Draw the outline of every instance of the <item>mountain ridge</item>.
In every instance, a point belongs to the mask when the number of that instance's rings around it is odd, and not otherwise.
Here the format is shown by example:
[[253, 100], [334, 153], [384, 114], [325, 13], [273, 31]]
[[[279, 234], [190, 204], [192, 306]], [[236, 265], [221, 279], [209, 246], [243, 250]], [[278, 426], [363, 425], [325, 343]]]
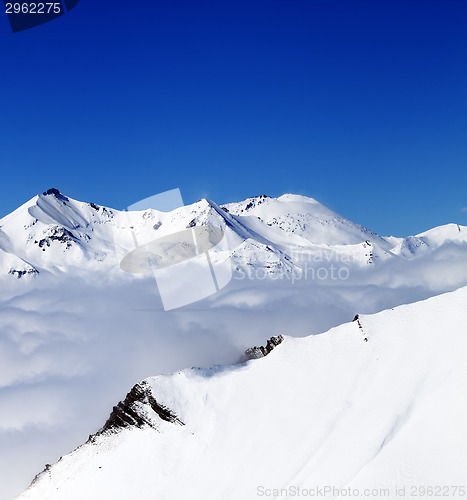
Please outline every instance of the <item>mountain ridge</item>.
[[[146, 241], [195, 225], [216, 225], [225, 229], [232, 252], [223, 256], [232, 259], [235, 266], [245, 269], [252, 265], [260, 266], [264, 262], [269, 262], [271, 271], [284, 268], [287, 273], [300, 266], [294, 259], [305, 260], [310, 253], [324, 251], [348, 255], [360, 262], [374, 264], [376, 259], [413, 258], [430, 248], [435, 250], [448, 243], [467, 244], [467, 227], [451, 224], [437, 227], [414, 236], [404, 238], [382, 237], [362, 226], [349, 221], [312, 198], [290, 194], [274, 198], [264, 195], [248, 198], [239, 202], [219, 205], [210, 200], [204, 199], [167, 213], [154, 210], [124, 212], [90, 203], [79, 202], [52, 188], [36, 196], [0, 220], [0, 273], [14, 277], [38, 276], [42, 271], [56, 273], [61, 268], [70, 272], [77, 269], [95, 272], [97, 267], [116, 268], [116, 261], [132, 248], [133, 241], [129, 236], [129, 228], [134, 226], [134, 233]], [[366, 246], [372, 248], [370, 254], [365, 250]]]
[[[141, 383], [147, 394], [151, 394], [162, 408], [170, 408], [170, 419], [153, 411], [151, 401], [131, 407], [137, 416], [116, 431], [111, 428], [96, 436], [39, 475], [19, 499], [100, 498], [106, 494], [121, 500], [128, 499], [134, 483], [126, 479], [138, 477], [138, 498], [183, 499], [188, 487], [192, 499], [254, 499], [258, 486], [288, 488], [292, 485], [303, 488], [331, 484], [338, 488], [384, 488], [415, 484], [457, 484], [463, 477], [462, 453], [467, 443], [463, 425], [467, 407], [461, 404], [461, 395], [467, 388], [467, 373], [462, 355], [467, 346], [463, 328], [467, 320], [467, 286], [456, 291], [371, 315], [359, 315], [358, 320], [342, 325], [320, 335], [296, 339], [288, 336], [265, 358], [251, 360], [239, 365], [184, 370], [147, 379]], [[182, 427], [173, 425], [174, 417], [184, 423]]]

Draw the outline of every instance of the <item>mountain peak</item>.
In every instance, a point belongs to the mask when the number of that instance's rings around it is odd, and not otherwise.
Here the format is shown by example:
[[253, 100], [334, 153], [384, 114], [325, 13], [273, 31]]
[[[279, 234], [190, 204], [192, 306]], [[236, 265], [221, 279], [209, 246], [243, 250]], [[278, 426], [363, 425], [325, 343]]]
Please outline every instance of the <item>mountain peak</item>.
[[58, 189], [54, 188], [51, 188], [43, 192], [43, 194], [44, 196], [49, 195], [61, 195], [60, 191]]
[[285, 193], [277, 198], [277, 200], [284, 201], [296, 202], [300, 202], [313, 203], [320, 204], [317, 200], [311, 197], [307, 197], [307, 196], [290, 193]]
[[43, 197], [52, 196], [56, 198], [61, 201], [65, 201], [63, 202], [69, 201], [69, 198], [62, 194], [58, 189], [54, 188], [50, 188], [42, 193], [43, 194], [38, 197]]

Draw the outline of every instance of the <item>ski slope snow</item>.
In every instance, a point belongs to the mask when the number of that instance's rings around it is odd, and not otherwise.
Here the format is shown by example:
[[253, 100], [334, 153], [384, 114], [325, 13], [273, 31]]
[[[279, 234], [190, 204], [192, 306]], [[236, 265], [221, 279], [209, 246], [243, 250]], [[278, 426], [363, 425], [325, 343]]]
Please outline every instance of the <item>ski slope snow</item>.
[[[141, 499], [190, 500], [252, 500], [262, 495], [277, 498], [293, 491], [309, 496], [318, 489], [328, 492], [328, 499], [343, 496], [323, 489], [350, 490], [356, 498], [395, 498], [402, 487], [410, 498], [416, 490], [418, 498], [433, 498], [428, 492], [440, 487], [465, 487], [467, 464], [467, 366], [464, 361], [467, 351], [467, 287], [457, 291], [371, 315], [364, 315], [322, 334], [303, 338], [288, 337], [266, 356], [238, 365], [184, 370], [168, 375], [149, 378], [137, 385], [146, 396], [127, 406], [125, 425], [105, 430], [40, 474], [29, 489], [18, 498], [22, 500]], [[160, 417], [160, 407], [173, 416], [173, 420]], [[461, 498], [460, 489], [450, 497]]]

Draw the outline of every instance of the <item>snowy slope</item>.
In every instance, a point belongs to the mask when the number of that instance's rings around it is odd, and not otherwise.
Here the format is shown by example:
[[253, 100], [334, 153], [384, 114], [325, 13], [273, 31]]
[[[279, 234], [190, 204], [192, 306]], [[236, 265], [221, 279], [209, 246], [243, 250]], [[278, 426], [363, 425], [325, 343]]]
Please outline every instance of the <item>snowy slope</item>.
[[[372, 498], [396, 498], [395, 488], [425, 486], [464, 485], [467, 466], [467, 400], [467, 367], [464, 360], [467, 350], [467, 287], [457, 291], [369, 316], [365, 315], [323, 334], [299, 339], [288, 337], [265, 357], [234, 366], [184, 370], [171, 375], [149, 378], [137, 386], [140, 401], [127, 401], [126, 426], [104, 431], [42, 473], [19, 499], [26, 500], [120, 499], [197, 500], [252, 500], [268, 490], [271, 497], [275, 488], [311, 489], [324, 487], [351, 488], [355, 497], [364, 498], [364, 489], [387, 490], [388, 494], [373, 493]], [[419, 493], [418, 498], [432, 497]], [[328, 499], [340, 496], [328, 494]]]
[[332, 245], [357, 244], [367, 240], [374, 241], [385, 247], [387, 246], [386, 242], [376, 234], [369, 230], [344, 218], [326, 207], [314, 199], [299, 195], [285, 194], [276, 199], [265, 196], [247, 199], [241, 202], [222, 205], [231, 213], [242, 217], [257, 218], [268, 226], [278, 228], [290, 237], [296, 236], [300, 237], [302, 242]]

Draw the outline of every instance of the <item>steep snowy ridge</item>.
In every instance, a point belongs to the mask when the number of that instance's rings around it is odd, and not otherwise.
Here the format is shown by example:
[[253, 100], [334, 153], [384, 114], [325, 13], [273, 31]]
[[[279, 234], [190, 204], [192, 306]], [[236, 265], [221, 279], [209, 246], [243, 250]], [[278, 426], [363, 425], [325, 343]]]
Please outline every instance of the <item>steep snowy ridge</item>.
[[[467, 287], [453, 292], [372, 315], [359, 315], [355, 320], [320, 335], [297, 339], [286, 337], [268, 356], [239, 365], [186, 370], [169, 375], [150, 378], [139, 384], [145, 389], [134, 398], [143, 404], [131, 407], [141, 414], [141, 422], [107, 430], [45, 470], [19, 498], [23, 500], [126, 499], [130, 498], [176, 500], [188, 498], [192, 500], [253, 500], [261, 489], [333, 487], [359, 489], [362, 499], [364, 489], [388, 489], [387, 498], [395, 499], [395, 487], [450, 485], [464, 485], [467, 462], [466, 402], [467, 378], [465, 326], [467, 322]], [[170, 418], [161, 418], [153, 409], [154, 402], [145, 400], [144, 391], [185, 425], [178, 425]]]
[[0, 239], [0, 248], [28, 262], [39, 271], [56, 271], [58, 266], [64, 266], [70, 269], [77, 268], [82, 269], [87, 267], [93, 268], [97, 262], [102, 261], [107, 253], [114, 255], [111, 243], [112, 239], [110, 231], [94, 230], [101, 224], [109, 222], [112, 217], [112, 211], [105, 208], [95, 210], [93, 205], [75, 201], [61, 194], [56, 189], [51, 189], [37, 196], [27, 203], [0, 221], [1, 230], [7, 237]]

